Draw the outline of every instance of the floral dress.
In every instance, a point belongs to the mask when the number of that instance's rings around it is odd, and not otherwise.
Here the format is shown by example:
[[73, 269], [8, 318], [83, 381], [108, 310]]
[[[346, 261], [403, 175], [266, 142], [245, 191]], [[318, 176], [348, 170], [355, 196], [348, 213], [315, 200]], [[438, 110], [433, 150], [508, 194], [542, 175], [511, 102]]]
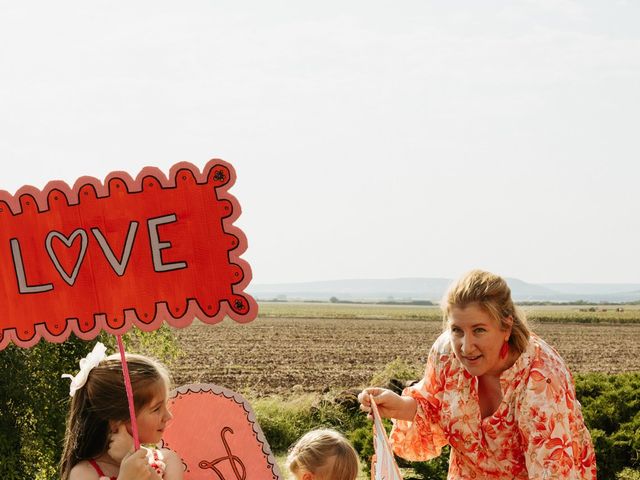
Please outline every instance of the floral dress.
[[416, 399], [419, 411], [413, 421], [395, 420], [390, 438], [395, 454], [409, 460], [427, 460], [439, 456], [444, 445], [451, 445], [448, 480], [469, 479], [596, 479], [595, 455], [590, 435], [584, 424], [580, 404], [576, 399], [572, 376], [557, 352], [540, 338], [532, 335], [527, 348], [513, 365], [500, 376], [503, 401], [492, 415], [482, 419], [478, 399], [478, 378], [470, 375], [455, 356], [451, 348], [449, 332], [445, 332], [434, 343], [428, 359], [424, 380], [402, 392]]

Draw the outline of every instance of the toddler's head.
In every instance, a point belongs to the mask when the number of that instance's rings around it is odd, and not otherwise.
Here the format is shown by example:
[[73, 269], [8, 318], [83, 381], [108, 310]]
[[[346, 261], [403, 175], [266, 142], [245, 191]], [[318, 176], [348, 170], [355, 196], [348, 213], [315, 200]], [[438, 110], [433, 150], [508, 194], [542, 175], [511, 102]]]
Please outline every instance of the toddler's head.
[[344, 436], [332, 429], [318, 429], [308, 432], [303, 436], [291, 447], [287, 460], [287, 465], [296, 480], [355, 480], [358, 474], [359, 467], [357, 454], [352, 446]]

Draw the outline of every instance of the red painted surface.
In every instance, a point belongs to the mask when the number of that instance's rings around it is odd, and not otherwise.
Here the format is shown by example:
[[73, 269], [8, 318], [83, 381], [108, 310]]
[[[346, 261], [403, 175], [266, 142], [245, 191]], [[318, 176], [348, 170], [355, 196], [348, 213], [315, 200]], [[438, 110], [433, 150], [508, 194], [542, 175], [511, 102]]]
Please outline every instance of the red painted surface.
[[41, 191], [26, 185], [13, 196], [0, 190], [0, 350], [11, 342], [27, 348], [43, 337], [49, 341], [62, 342], [73, 332], [84, 340], [93, 338], [102, 330], [122, 334], [134, 324], [144, 330], [155, 330], [165, 321], [176, 327], [186, 327], [196, 318], [208, 323], [218, 322], [227, 315], [239, 322], [250, 322], [257, 314], [257, 304], [244, 290], [252, 276], [249, 265], [238, 257], [246, 250], [246, 237], [232, 222], [241, 214], [238, 202], [228, 191], [235, 181], [235, 172], [230, 164], [220, 160], [210, 160], [201, 173], [193, 164], [180, 163], [172, 167], [168, 178], [157, 168], [145, 167], [135, 179], [122, 172], [111, 173], [103, 183], [93, 177], [83, 177], [71, 188], [63, 182], [51, 182]]
[[162, 439], [162, 446], [174, 450], [182, 459], [185, 469], [185, 480], [281, 480], [281, 476], [273, 455], [261, 429], [257, 423], [252, 409], [248, 402], [239, 394], [213, 384], [194, 384], [181, 387], [172, 393], [172, 397], [169, 401], [169, 409], [173, 415], [173, 419], [167, 426]]

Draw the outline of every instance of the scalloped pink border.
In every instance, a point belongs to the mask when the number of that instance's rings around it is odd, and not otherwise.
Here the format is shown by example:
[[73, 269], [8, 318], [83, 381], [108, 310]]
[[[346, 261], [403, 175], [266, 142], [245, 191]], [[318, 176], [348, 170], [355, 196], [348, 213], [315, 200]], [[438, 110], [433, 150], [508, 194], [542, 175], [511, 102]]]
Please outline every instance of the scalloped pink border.
[[72, 188], [64, 181], [49, 181], [42, 190], [28, 185], [22, 187], [13, 195], [4, 190], [0, 190], [0, 201], [6, 204], [13, 215], [20, 215], [23, 211], [21, 203], [24, 196], [33, 197], [40, 212], [48, 210], [48, 196], [54, 189], [65, 195], [69, 204], [74, 205], [79, 204], [79, 193], [82, 188], [89, 185], [95, 189], [98, 198], [110, 195], [108, 183], [115, 178], [125, 181], [130, 193], [142, 191], [144, 178], [151, 176], [158, 180], [164, 188], [172, 188], [176, 186], [176, 176], [179, 171], [186, 169], [192, 173], [197, 183], [206, 183], [212, 169], [217, 166], [222, 166], [229, 170], [229, 179], [219, 187], [215, 187], [218, 198], [231, 202], [232, 212], [229, 216], [222, 219], [224, 232], [238, 237], [238, 245], [228, 253], [230, 262], [238, 265], [243, 273], [243, 278], [239, 283], [231, 285], [233, 293], [246, 299], [249, 305], [247, 314], [237, 314], [226, 301], [221, 302], [220, 309], [216, 315], [209, 317], [200, 307], [195, 299], [189, 299], [185, 313], [180, 317], [174, 317], [168, 310], [165, 302], [156, 302], [156, 315], [153, 321], [149, 323], [139, 322], [134, 310], [125, 309], [123, 327], [116, 329], [108, 327], [103, 315], [94, 315], [95, 327], [85, 333], [80, 330], [75, 319], [67, 319], [67, 326], [60, 335], [51, 335], [44, 324], [36, 324], [34, 337], [27, 341], [21, 342], [13, 329], [5, 329], [0, 340], [0, 351], [10, 343], [25, 348], [33, 346], [42, 338], [49, 342], [62, 343], [73, 333], [78, 337], [85, 340], [92, 340], [103, 330], [112, 334], [124, 334], [134, 325], [144, 331], [151, 331], [159, 328], [165, 321], [173, 327], [182, 328], [189, 326], [195, 318], [209, 324], [214, 324], [222, 321], [226, 315], [238, 323], [247, 323], [255, 319], [258, 313], [258, 305], [254, 298], [244, 291], [252, 279], [251, 266], [239, 257], [247, 249], [247, 239], [243, 232], [232, 223], [240, 216], [241, 210], [239, 201], [227, 191], [235, 183], [236, 173], [232, 165], [220, 159], [213, 159], [207, 162], [202, 172], [190, 162], [180, 162], [171, 166], [168, 178], [158, 167], [144, 167], [134, 179], [126, 172], [120, 171], [111, 172], [102, 183], [94, 177], [84, 176], [77, 179]]
[[[262, 450], [267, 458], [267, 462], [271, 467], [275, 479], [280, 480], [284, 479], [276, 461], [275, 457], [261, 427], [258, 422], [254, 411], [249, 402], [240, 394], [225, 387], [209, 383], [193, 383], [174, 388], [169, 394], [169, 400], [177, 399], [178, 397], [191, 394], [208, 393], [215, 395], [221, 395], [232, 400], [243, 408], [247, 414], [247, 419], [256, 435], [256, 438], [262, 446]], [[168, 448], [165, 443], [163, 438], [158, 444], [158, 448]]]

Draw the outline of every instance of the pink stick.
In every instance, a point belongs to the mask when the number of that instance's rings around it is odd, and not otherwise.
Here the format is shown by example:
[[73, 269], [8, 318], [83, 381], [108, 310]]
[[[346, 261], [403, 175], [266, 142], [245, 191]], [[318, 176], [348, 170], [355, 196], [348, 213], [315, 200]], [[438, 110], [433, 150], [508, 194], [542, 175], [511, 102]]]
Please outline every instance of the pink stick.
[[135, 411], [132, 388], [127, 363], [125, 357], [125, 350], [121, 335], [116, 335], [119, 350], [121, 358], [124, 379], [129, 408], [132, 432], [134, 442], [136, 452], [140, 447]]

